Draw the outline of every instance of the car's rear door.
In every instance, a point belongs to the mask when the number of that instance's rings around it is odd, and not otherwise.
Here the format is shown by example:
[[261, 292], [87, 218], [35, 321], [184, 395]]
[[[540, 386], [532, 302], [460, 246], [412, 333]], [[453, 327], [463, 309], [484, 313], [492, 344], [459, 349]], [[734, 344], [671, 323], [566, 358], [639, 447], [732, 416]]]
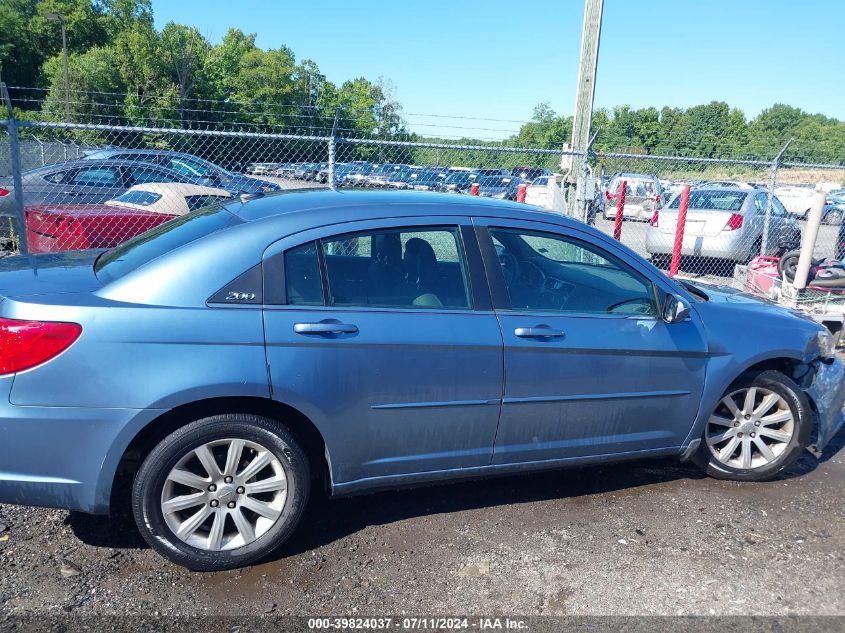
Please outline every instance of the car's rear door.
[[303, 411], [317, 426], [325, 438], [335, 488], [375, 478], [484, 466], [490, 462], [498, 418], [503, 378], [501, 333], [491, 306], [480, 259], [469, 219], [426, 217], [399, 222], [395, 219], [347, 223], [299, 234], [276, 243], [264, 256], [266, 353], [273, 397]]
[[654, 282], [622, 251], [588, 233], [551, 224], [478, 218], [476, 224], [504, 340], [505, 390], [493, 461], [494, 465], [678, 448], [689, 433], [698, 410], [706, 366], [707, 348], [702, 326], [694, 313], [684, 323], [668, 324], [659, 318]]

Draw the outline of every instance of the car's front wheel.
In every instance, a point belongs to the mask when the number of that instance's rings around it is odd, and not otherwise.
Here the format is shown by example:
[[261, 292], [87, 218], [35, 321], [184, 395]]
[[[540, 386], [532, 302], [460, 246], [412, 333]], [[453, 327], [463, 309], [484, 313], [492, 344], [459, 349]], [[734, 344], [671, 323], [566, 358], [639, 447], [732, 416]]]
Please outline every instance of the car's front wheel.
[[709, 417], [696, 460], [709, 475], [719, 478], [743, 481], [764, 481], [774, 477], [792, 464], [808, 444], [812, 428], [812, 412], [806, 396], [797, 384], [782, 373], [770, 370], [752, 375], [744, 375], [730, 386]]
[[154, 549], [174, 562], [194, 570], [213, 571], [245, 566], [266, 557], [289, 537], [302, 516], [310, 489], [309, 465], [304, 452], [290, 433], [276, 421], [255, 415], [229, 414], [200, 419], [182, 427], [165, 438], [148, 454], [136, 476], [132, 490], [133, 513], [141, 534]]

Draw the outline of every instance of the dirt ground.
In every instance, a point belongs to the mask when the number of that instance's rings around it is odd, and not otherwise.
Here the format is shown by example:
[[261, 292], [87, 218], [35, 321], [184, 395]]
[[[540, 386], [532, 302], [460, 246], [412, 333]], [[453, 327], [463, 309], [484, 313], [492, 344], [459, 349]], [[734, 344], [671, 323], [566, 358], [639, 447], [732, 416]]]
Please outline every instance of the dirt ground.
[[838, 434], [819, 461], [808, 454], [777, 481], [761, 484], [738, 484], [705, 478], [692, 466], [669, 461], [647, 461], [479, 481], [334, 500], [315, 494], [300, 528], [276, 559], [247, 569], [218, 573], [190, 573], [167, 562], [145, 547], [127, 516], [111, 519], [51, 510], [0, 505], [0, 617], [20, 614], [245, 615], [477, 614], [566, 615], [629, 614], [845, 614], [845, 505], [841, 491], [845, 482], [845, 432]]

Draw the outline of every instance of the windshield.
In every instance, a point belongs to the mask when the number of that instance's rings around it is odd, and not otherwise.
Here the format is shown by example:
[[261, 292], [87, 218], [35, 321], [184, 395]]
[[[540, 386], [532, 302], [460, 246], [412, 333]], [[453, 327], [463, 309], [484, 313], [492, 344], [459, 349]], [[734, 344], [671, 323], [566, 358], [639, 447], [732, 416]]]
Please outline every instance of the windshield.
[[[748, 194], [740, 191], [726, 190], [694, 190], [690, 192], [688, 209], [706, 209], [721, 210], [735, 212], [741, 209]], [[681, 196], [676, 196], [669, 205], [669, 208], [675, 209], [679, 208]]]
[[243, 223], [244, 221], [217, 204], [192, 212], [150, 230], [99, 256], [96, 261], [94, 269], [96, 276], [106, 283], [120, 278], [162, 255], [203, 237], [223, 229]]

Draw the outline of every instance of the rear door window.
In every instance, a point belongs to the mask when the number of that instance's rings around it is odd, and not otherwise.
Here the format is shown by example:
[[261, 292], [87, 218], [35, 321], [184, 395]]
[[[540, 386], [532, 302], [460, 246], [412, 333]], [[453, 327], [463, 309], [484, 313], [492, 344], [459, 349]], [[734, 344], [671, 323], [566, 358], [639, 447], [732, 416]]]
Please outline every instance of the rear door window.
[[122, 182], [119, 174], [117, 168], [83, 168], [72, 175], [70, 183], [77, 186], [114, 188], [122, 186]]
[[356, 307], [372, 307], [470, 309], [471, 305], [466, 263], [458, 227], [425, 227], [382, 230], [344, 235], [322, 240], [329, 290], [330, 305]]

